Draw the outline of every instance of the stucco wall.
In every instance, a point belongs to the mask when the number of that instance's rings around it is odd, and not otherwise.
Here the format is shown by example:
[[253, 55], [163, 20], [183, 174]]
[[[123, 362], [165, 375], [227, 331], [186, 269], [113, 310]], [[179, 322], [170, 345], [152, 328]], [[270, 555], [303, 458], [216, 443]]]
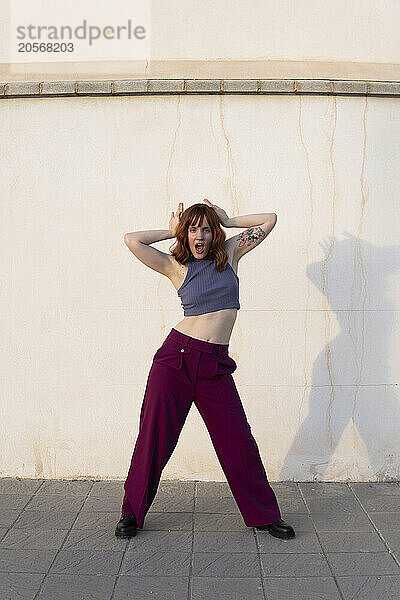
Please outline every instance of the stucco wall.
[[[125, 231], [168, 228], [169, 215], [182, 200], [186, 207], [207, 197], [224, 208], [230, 216], [269, 211], [278, 213], [278, 223], [266, 241], [239, 262], [241, 308], [230, 343], [230, 352], [238, 365], [234, 377], [270, 479], [382, 480], [399, 477], [399, 435], [400, 415], [398, 386], [400, 269], [398, 181], [400, 112], [398, 98], [315, 96], [170, 96], [155, 97], [12, 99], [1, 103], [0, 128], [5, 149], [1, 161], [1, 215], [2, 297], [0, 455], [2, 476], [125, 478], [138, 430], [139, 413], [152, 356], [172, 327], [183, 318], [178, 297], [171, 281], [141, 264], [122, 243]], [[224, 480], [204, 423], [193, 405], [175, 451], [163, 473], [163, 478]], [[154, 245], [166, 252], [172, 239]], [[226, 229], [228, 237], [239, 231]]]
[[[33, 62], [22, 64], [12, 62], [12, 17], [16, 10], [15, 0], [3, 0], [0, 6], [0, 81], [13, 81], [36, 78], [40, 80], [82, 78], [167, 77], [243, 77], [252, 78], [299, 77], [400, 80], [400, 69], [398, 27], [400, 16], [400, 3], [396, 0], [352, 0], [333, 0], [326, 2], [314, 0], [243, 0], [234, 3], [230, 0], [210, 1], [150, 0], [149, 55], [146, 60], [128, 60], [125, 56], [114, 58], [98, 56], [98, 60], [75, 62], [72, 55], [65, 55], [62, 62], [44, 62], [44, 55], [40, 57], [40, 64]], [[94, 3], [97, 12], [93, 17], [88, 8], [90, 2], [82, 3], [82, 16], [99, 25], [125, 23], [126, 11], [122, 8], [127, 4], [117, 1], [112, 3], [104, 1]], [[31, 60], [37, 61], [38, 54], [33, 54]], [[132, 20], [136, 14], [132, 2]], [[56, 17], [53, 21], [59, 24], [62, 19]]]

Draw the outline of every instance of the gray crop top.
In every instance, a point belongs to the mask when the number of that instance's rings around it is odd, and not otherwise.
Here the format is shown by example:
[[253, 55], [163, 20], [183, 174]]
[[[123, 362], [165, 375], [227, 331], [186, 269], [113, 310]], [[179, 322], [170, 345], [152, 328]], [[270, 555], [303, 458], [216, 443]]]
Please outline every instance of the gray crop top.
[[216, 268], [215, 258], [211, 261], [205, 258], [201, 259], [196, 259], [191, 257], [187, 263], [188, 269], [184, 282], [177, 291], [178, 295], [181, 299], [181, 303], [184, 310], [184, 316], [194, 316], [228, 308], [236, 308], [240, 309], [239, 296], [239, 279], [230, 264], [228, 263], [223, 271], [218, 272]]

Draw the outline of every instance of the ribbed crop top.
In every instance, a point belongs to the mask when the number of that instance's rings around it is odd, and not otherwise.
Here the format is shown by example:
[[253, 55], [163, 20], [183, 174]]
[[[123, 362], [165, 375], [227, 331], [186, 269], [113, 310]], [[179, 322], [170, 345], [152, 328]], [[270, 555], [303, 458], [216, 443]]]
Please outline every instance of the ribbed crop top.
[[228, 263], [223, 271], [218, 272], [216, 268], [215, 258], [211, 261], [207, 259], [196, 259], [191, 257], [187, 264], [188, 268], [186, 276], [183, 283], [177, 291], [178, 295], [181, 299], [181, 303], [184, 310], [184, 316], [194, 316], [228, 308], [236, 308], [240, 309], [239, 296], [239, 279], [230, 264]]

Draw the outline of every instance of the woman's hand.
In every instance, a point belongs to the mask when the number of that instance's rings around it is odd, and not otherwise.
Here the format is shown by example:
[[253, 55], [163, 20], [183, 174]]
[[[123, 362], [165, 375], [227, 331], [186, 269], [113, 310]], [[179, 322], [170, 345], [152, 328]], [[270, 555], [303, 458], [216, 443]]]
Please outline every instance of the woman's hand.
[[174, 216], [174, 212], [172, 212], [172, 215], [170, 219], [169, 225], [169, 229], [174, 237], [175, 237], [175, 232], [180, 220], [181, 216], [183, 212], [183, 203], [179, 203], [178, 208]]
[[216, 205], [212, 204], [209, 200], [205, 198], [204, 200], [207, 204], [209, 206], [214, 209], [218, 216], [220, 221], [223, 226], [227, 226], [228, 222], [229, 222], [229, 218], [227, 214], [224, 209], [221, 208]]

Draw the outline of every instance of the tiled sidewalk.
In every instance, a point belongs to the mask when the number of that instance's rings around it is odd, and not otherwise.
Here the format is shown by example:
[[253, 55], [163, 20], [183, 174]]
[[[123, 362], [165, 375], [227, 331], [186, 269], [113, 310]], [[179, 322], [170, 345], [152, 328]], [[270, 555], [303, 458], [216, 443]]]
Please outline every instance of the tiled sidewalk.
[[123, 482], [36, 480], [0, 478], [0, 596], [1, 600], [263, 600], [400, 600], [400, 487], [399, 483], [271, 483], [279, 502], [283, 519], [294, 527], [297, 537], [292, 540], [277, 540], [267, 532], [246, 527], [227, 483], [185, 482], [161, 481], [156, 497], [137, 536], [127, 540], [115, 538], [114, 529], [119, 519], [123, 494]]

